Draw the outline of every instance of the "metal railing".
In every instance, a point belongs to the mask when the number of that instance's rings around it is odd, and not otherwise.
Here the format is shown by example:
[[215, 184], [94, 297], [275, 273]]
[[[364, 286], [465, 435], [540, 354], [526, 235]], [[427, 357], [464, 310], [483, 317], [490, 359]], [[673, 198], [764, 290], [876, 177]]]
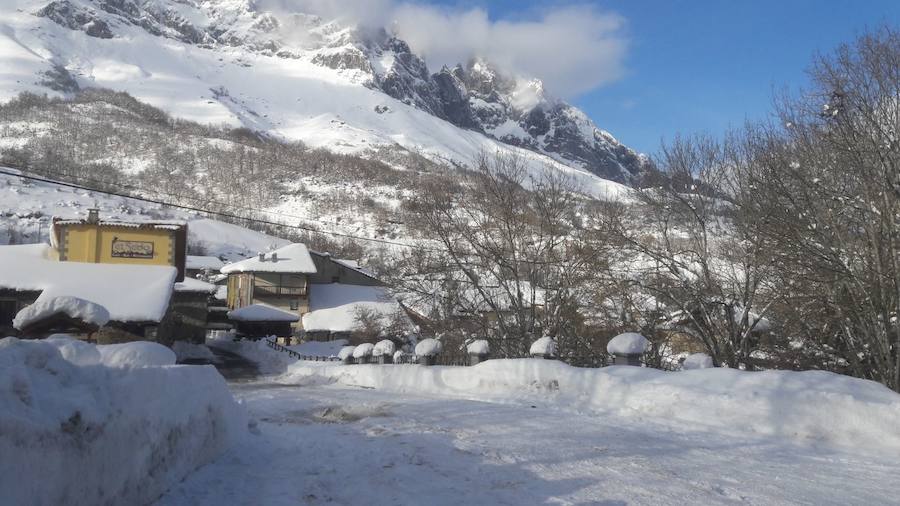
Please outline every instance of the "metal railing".
[[277, 343], [269, 339], [265, 339], [267, 345], [274, 350], [284, 352], [290, 356], [299, 360], [301, 360], [331, 362], [340, 361], [337, 357], [328, 357], [305, 355], [299, 353], [287, 347]]

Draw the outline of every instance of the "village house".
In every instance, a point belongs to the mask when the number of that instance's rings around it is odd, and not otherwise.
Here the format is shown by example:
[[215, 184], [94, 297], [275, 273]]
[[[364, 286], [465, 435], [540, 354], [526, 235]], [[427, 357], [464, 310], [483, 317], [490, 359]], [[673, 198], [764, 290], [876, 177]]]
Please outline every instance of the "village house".
[[[295, 243], [255, 257], [225, 266], [220, 272], [228, 275], [228, 306], [231, 317], [241, 333], [269, 333], [283, 337], [288, 329], [295, 338], [302, 336], [308, 340], [330, 340], [350, 337], [361, 328], [364, 318], [368, 324], [385, 328], [405, 318], [402, 308], [381, 281], [352, 261], [336, 259], [329, 254], [309, 251], [304, 244]], [[237, 311], [255, 306], [253, 310]], [[290, 329], [284, 323], [290, 319]], [[267, 317], [271, 320], [258, 320]]]
[[114, 264], [149, 265], [168, 265], [177, 268], [177, 282], [185, 279], [186, 259], [187, 225], [182, 221], [135, 221], [101, 220], [98, 209], [90, 209], [86, 218], [80, 219], [53, 219], [50, 237], [57, 258], [61, 261]]
[[[35, 303], [49, 303], [59, 297], [77, 298], [104, 307], [108, 313], [109, 321], [90, 336], [99, 343], [108, 343], [138, 340], [150, 340], [170, 344], [174, 335], [175, 318], [170, 306], [177, 270], [171, 266], [62, 262], [57, 260], [58, 252], [46, 244], [0, 246], [0, 309], [0, 335], [18, 335], [19, 331], [12, 323], [19, 312]], [[50, 325], [42, 328], [44, 334], [68, 330], [64, 327]], [[74, 322], [59, 320], [68, 326]], [[43, 335], [31, 335], [27, 337], [46, 337]]]
[[[8, 334], [17, 334], [12, 322], [16, 314], [35, 302], [48, 303], [51, 296], [68, 296], [105, 306], [111, 313], [110, 322], [89, 336], [99, 342], [116, 342], [134, 340], [151, 340], [169, 344], [175, 340], [203, 341], [208, 327], [209, 303], [216, 293], [216, 286], [186, 275], [188, 270], [186, 251], [187, 225], [181, 221], [129, 221], [101, 219], [98, 210], [92, 208], [84, 219], [52, 219], [51, 246], [33, 244], [28, 251], [1, 247], [8, 268], [0, 277], [0, 330]], [[91, 329], [60, 314], [28, 330], [69, 327]], [[210, 270], [221, 266], [219, 259], [205, 259], [200, 268]]]
[[296, 242], [268, 253], [261, 253], [257, 256], [224, 266], [220, 271], [227, 276], [228, 308], [232, 311], [256, 304], [264, 304], [296, 315], [297, 319], [292, 326], [294, 333], [300, 331], [299, 317], [308, 311], [309, 301], [309, 276], [316, 273], [316, 266], [306, 246]]

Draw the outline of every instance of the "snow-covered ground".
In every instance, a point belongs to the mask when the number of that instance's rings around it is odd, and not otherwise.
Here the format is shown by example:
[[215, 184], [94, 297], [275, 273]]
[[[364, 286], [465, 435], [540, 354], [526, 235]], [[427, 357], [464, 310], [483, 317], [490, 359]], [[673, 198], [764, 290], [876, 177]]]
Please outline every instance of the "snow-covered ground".
[[45, 341], [21, 341], [14, 338], [0, 339], [0, 505], [56, 505], [147, 504], [196, 469], [216, 458], [247, 431], [245, 412], [235, 402], [221, 376], [210, 366], [158, 366], [175, 363], [175, 355], [162, 345], [146, 342], [99, 347], [79, 341], [59, 337]]
[[356, 388], [343, 385], [293, 385], [263, 382], [232, 385], [235, 393], [258, 421], [259, 434], [249, 436], [211, 465], [206, 466], [164, 495], [158, 505], [418, 504], [440, 505], [471, 504], [593, 504], [616, 505], [667, 504], [896, 504], [896, 481], [900, 467], [895, 451], [864, 452], [757, 434], [737, 435], [685, 425], [679, 429], [651, 417], [643, 418], [561, 409], [549, 402], [503, 404], [435, 395], [399, 394], [385, 390]]

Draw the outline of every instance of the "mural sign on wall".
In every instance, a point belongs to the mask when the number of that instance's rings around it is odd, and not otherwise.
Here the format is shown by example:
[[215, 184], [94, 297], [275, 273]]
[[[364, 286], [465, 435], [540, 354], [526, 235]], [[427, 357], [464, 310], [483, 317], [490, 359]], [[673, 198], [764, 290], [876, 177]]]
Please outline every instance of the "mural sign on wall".
[[131, 258], [152, 259], [154, 256], [154, 245], [152, 242], [138, 241], [125, 241], [117, 238], [112, 241], [112, 257], [123, 258]]

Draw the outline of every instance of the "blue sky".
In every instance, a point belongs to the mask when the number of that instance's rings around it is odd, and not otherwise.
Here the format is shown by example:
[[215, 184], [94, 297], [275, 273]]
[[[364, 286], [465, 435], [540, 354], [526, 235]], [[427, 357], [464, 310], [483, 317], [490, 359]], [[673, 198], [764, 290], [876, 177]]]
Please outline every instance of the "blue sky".
[[[900, 0], [716, 0], [608, 0], [588, 2], [602, 11], [614, 11], [626, 20], [624, 33], [629, 43], [624, 61], [625, 73], [620, 79], [575, 98], [574, 102], [591, 116], [597, 124], [631, 147], [647, 153], [656, 153], [661, 139], [670, 139], [677, 133], [709, 132], [715, 134], [745, 121], [765, 118], [769, 112], [773, 92], [787, 88], [796, 89], [806, 82], [804, 71], [817, 51], [828, 52], [842, 42], [851, 40], [863, 30], [885, 24], [900, 25]], [[524, 0], [462, 1], [442, 0], [437, 3], [455, 7], [480, 7], [487, 10], [492, 20], [528, 18], [530, 14], [573, 3]]]

